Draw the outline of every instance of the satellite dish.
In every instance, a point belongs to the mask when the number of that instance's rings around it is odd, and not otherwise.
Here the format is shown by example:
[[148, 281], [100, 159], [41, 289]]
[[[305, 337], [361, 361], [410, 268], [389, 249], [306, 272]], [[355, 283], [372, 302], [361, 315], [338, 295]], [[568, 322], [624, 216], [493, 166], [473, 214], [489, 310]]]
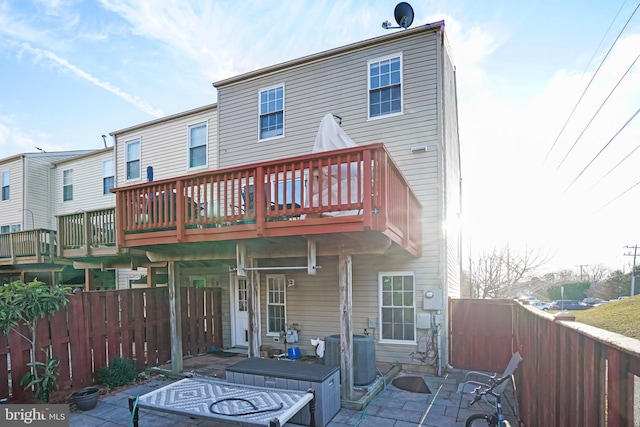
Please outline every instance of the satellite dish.
[[381, 26], [386, 29], [398, 28], [402, 28], [406, 29], [412, 24], [414, 17], [414, 13], [413, 9], [411, 5], [405, 2], [401, 2], [395, 7], [394, 14], [395, 19], [399, 26], [397, 27], [392, 27], [390, 21], [384, 21]]

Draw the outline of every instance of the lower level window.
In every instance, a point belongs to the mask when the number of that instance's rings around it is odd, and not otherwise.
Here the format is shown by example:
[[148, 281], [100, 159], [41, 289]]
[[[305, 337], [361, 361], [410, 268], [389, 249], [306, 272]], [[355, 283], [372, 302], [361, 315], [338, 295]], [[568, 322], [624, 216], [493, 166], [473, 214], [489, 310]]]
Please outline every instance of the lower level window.
[[286, 292], [285, 275], [269, 275], [266, 277], [267, 283], [267, 333], [273, 335], [278, 335], [286, 330]]
[[381, 340], [401, 342], [415, 342], [415, 275], [411, 272], [386, 272], [379, 274], [380, 317], [381, 321]]

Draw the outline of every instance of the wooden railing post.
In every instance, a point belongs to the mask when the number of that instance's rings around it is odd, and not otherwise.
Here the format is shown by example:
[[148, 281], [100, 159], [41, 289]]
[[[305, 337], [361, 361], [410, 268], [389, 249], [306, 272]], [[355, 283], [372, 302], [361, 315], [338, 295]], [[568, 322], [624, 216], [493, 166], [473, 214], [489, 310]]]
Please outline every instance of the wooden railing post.
[[[256, 222], [257, 236], [263, 236], [264, 224], [266, 216], [265, 207], [269, 209], [265, 196], [265, 170], [262, 166], [258, 166], [255, 170], [254, 181], [254, 213]], [[270, 182], [267, 178], [267, 184]]]
[[[177, 180], [176, 185], [176, 192], [174, 197], [176, 198], [176, 231], [177, 235], [176, 238], [178, 242], [182, 241], [184, 236], [185, 222], [185, 212], [187, 203], [185, 203], [185, 199], [188, 197], [184, 189], [184, 180]], [[171, 206], [170, 200], [167, 196], [167, 203]]]
[[83, 230], [83, 237], [85, 248], [85, 254], [88, 256], [91, 252], [90, 247], [92, 244], [92, 237], [91, 239], [92, 231], [92, 225], [90, 219], [89, 213], [85, 211], [82, 216], [84, 225]]

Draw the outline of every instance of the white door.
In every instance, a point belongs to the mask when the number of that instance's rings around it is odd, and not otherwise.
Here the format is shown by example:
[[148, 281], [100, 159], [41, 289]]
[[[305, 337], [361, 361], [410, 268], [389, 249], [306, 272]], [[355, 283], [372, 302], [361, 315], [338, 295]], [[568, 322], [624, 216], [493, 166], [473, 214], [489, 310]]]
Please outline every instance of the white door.
[[234, 340], [233, 345], [238, 346], [248, 346], [249, 334], [248, 298], [248, 286], [247, 279], [243, 278], [239, 278], [236, 276], [235, 280], [234, 311], [234, 317], [233, 332]]

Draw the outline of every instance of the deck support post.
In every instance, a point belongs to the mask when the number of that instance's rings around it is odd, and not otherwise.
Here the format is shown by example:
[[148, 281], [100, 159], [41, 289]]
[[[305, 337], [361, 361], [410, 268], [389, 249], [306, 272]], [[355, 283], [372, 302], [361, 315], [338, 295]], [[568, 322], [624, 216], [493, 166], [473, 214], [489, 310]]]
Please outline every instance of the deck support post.
[[258, 317], [259, 309], [258, 277], [257, 262], [252, 258], [247, 258], [248, 265], [253, 269], [249, 270], [248, 291], [248, 304], [249, 328], [248, 357], [260, 357], [259, 347], [260, 339], [258, 332], [259, 330], [259, 321]]
[[307, 243], [307, 271], [308, 275], [316, 275], [316, 240], [313, 238], [308, 238]]
[[353, 347], [352, 304], [352, 260], [351, 255], [339, 254], [338, 268], [340, 303], [340, 339], [341, 361], [341, 398], [344, 400], [353, 400], [354, 375], [353, 370]]
[[169, 301], [170, 322], [171, 336], [171, 368], [173, 373], [181, 373], [183, 369], [182, 347], [181, 312], [181, 295], [179, 285], [179, 265], [174, 261], [168, 261], [168, 279]]

